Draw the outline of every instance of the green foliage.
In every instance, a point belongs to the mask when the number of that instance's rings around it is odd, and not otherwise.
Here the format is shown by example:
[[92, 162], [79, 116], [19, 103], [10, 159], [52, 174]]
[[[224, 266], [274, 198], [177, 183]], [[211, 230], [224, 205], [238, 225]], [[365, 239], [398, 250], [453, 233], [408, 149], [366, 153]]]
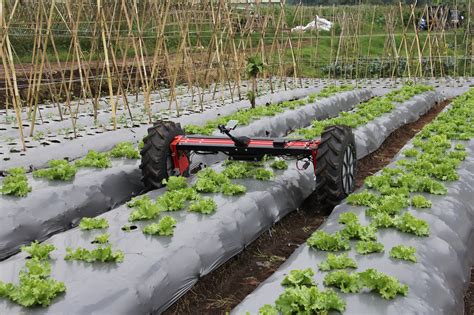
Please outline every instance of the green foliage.
[[217, 205], [213, 199], [209, 198], [199, 198], [191, 203], [189, 207], [189, 211], [193, 212], [197, 212], [203, 214], [210, 214], [214, 213], [217, 207]]
[[408, 171], [412, 172], [416, 175], [421, 176], [431, 176], [442, 181], [453, 181], [458, 179], [456, 168], [465, 157], [464, 152], [458, 151], [452, 151], [446, 156], [444, 152], [430, 153], [424, 153], [415, 160], [413, 161], [401, 160], [397, 163]]
[[37, 170], [33, 172], [33, 177], [42, 177], [46, 178], [50, 180], [57, 180], [68, 181], [75, 177], [77, 171], [77, 167], [69, 163], [65, 160], [52, 160], [48, 162], [49, 168]]
[[328, 253], [326, 260], [322, 262], [318, 265], [319, 270], [324, 271], [328, 271], [336, 269], [357, 268], [357, 266], [356, 262], [345, 253], [339, 255], [331, 254], [333, 253]]
[[105, 218], [91, 218], [85, 217], [81, 219], [79, 226], [81, 230], [85, 230], [102, 229], [107, 228], [110, 226]]
[[354, 213], [350, 212], [345, 212], [347, 213], [342, 213], [339, 217], [339, 223], [346, 225], [340, 232], [343, 237], [349, 239], [372, 240], [376, 239], [375, 232], [376, 234], [376, 227], [371, 225], [367, 226], [360, 225], [358, 218]]
[[240, 161], [232, 161], [228, 160], [224, 163], [225, 167], [225, 168], [223, 172], [222, 173], [223, 175], [230, 179], [239, 179], [250, 178], [252, 177], [252, 173], [254, 169], [259, 167], [262, 165], [256, 163]]
[[358, 222], [350, 222], [346, 224], [346, 225], [340, 232], [342, 236], [348, 239], [357, 239], [365, 241], [373, 240], [377, 239], [375, 234], [377, 230], [376, 227], [370, 225], [368, 226], [364, 226], [362, 225]]
[[226, 169], [221, 173], [230, 179], [235, 179], [252, 178], [260, 180], [269, 180], [273, 178], [274, 174], [271, 170], [264, 169], [262, 163], [251, 162], [241, 161], [229, 161], [225, 163]]
[[251, 56], [247, 58], [247, 62], [246, 69], [245, 71], [248, 77], [252, 78], [256, 78], [259, 74], [263, 72], [265, 66], [264, 65], [261, 58], [257, 55], [253, 56]]
[[246, 188], [245, 186], [238, 184], [236, 184], [224, 183], [221, 188], [221, 192], [225, 195], [230, 196], [240, 195], [245, 193], [247, 189]]
[[0, 282], [0, 297], [5, 297], [18, 304], [25, 307], [29, 307], [40, 306], [44, 307], [49, 306], [58, 295], [65, 292], [66, 290], [64, 283], [55, 280], [49, 277], [51, 272], [51, 268], [49, 263], [45, 261], [41, 261], [37, 259], [31, 259], [26, 262], [26, 268], [20, 271], [18, 284], [8, 283], [7, 284]]
[[101, 234], [95, 237], [92, 243], [97, 244], [104, 244], [108, 243], [110, 235], [107, 233], [103, 233], [105, 234]]
[[160, 212], [160, 207], [158, 203], [153, 201], [146, 195], [140, 197], [136, 197], [127, 203], [127, 206], [133, 208], [133, 210], [130, 214], [129, 219], [131, 222], [139, 220], [148, 220], [156, 218]]
[[336, 85], [330, 85], [324, 88], [313, 96], [316, 98], [326, 98], [341, 92], [350, 91], [354, 90], [356, 88], [352, 85], [345, 85], [343, 84], [338, 86]]
[[279, 315], [279, 311], [276, 308], [276, 307], [269, 304], [264, 304], [259, 310], [258, 314], [261, 315]]
[[358, 273], [365, 286], [372, 291], [375, 291], [380, 294], [382, 298], [387, 299], [391, 299], [395, 298], [397, 294], [405, 296], [408, 294], [408, 285], [403, 285], [394, 277], [389, 276], [381, 272], [374, 269], [368, 269], [368, 270]]
[[454, 149], [457, 150], [461, 151], [465, 151], [465, 146], [462, 144], [459, 143], [455, 145]]
[[84, 167], [103, 168], [107, 168], [111, 167], [111, 161], [108, 154], [106, 153], [101, 153], [92, 150], [88, 152], [88, 153], [84, 158], [75, 162], [76, 167]]
[[416, 248], [411, 246], [408, 246], [400, 245], [398, 246], [394, 246], [390, 251], [390, 257], [394, 258], [413, 262], [417, 262], [416, 253]]
[[359, 193], [355, 193], [350, 195], [346, 198], [347, 202], [351, 205], [360, 206], [372, 206], [378, 204], [380, 197], [379, 197], [372, 193], [366, 190], [364, 191]]
[[407, 149], [402, 153], [407, 157], [418, 157], [420, 153], [417, 149], [413, 148], [409, 149]]
[[414, 96], [428, 91], [432, 91], [434, 88], [430, 86], [418, 84], [409, 85], [411, 84], [406, 84], [400, 89], [402, 90], [393, 91], [387, 94], [385, 97], [391, 101], [398, 102], [402, 102], [406, 101], [410, 99]]
[[138, 150], [142, 150], [144, 147], [144, 141], [142, 138], [138, 144]]
[[332, 251], [349, 250], [350, 248], [349, 241], [338, 232], [332, 234], [319, 230], [312, 234], [310, 238], [308, 238], [307, 243], [311, 247], [319, 250], [328, 251]]
[[271, 163], [270, 166], [274, 169], [280, 170], [284, 170], [288, 169], [288, 164], [285, 160], [281, 159], [277, 159]]
[[66, 248], [66, 253], [65, 260], [75, 260], [82, 261], [90, 263], [95, 262], [112, 262], [119, 263], [123, 262], [124, 258], [124, 254], [121, 250], [113, 251], [112, 246], [108, 242], [109, 238], [109, 234], [101, 234], [94, 239], [93, 243], [98, 245], [96, 249], [90, 250], [82, 248], [78, 248], [74, 250], [70, 247]]
[[[210, 135], [217, 130], [218, 125], [226, 125], [231, 120], [237, 120], [240, 125], [247, 125], [252, 121], [264, 117], [273, 116], [284, 111], [286, 109], [295, 109], [308, 103], [313, 103], [318, 98], [328, 97], [340, 92], [354, 90], [354, 86], [345, 86], [347, 85], [336, 86], [332, 85], [325, 88], [318, 93], [309, 95], [306, 100], [301, 99], [292, 101], [285, 101], [279, 104], [275, 104], [240, 110], [234, 113], [215, 120], [207, 121], [203, 126], [193, 125], [189, 125], [185, 126], [186, 134], [195, 134]], [[249, 91], [247, 97], [250, 99], [256, 96], [253, 91]]]
[[274, 175], [273, 171], [262, 168], [256, 168], [253, 173], [253, 177], [258, 180], [266, 181], [271, 180], [274, 176]]
[[171, 176], [167, 179], [164, 179], [163, 182], [164, 185], [166, 185], [168, 191], [176, 190], [186, 188], [188, 187], [188, 183], [185, 177], [179, 176]]
[[337, 270], [339, 271], [334, 271], [327, 274], [324, 279], [324, 286], [331, 286], [339, 288], [343, 293], [359, 293], [364, 286], [364, 283], [362, 282], [358, 273], [349, 273], [345, 270]]
[[198, 172], [196, 181], [193, 187], [200, 193], [216, 193], [221, 192], [225, 195], [230, 196], [239, 195], [246, 192], [246, 187], [242, 185], [232, 183], [230, 178], [241, 178], [245, 176], [251, 176], [257, 168], [250, 165], [254, 164], [250, 162], [248, 166], [243, 162], [233, 162], [231, 163], [227, 163], [227, 168], [222, 173], [218, 173], [211, 168], [207, 168]]
[[140, 158], [140, 154], [139, 152], [134, 146], [131, 142], [122, 142], [115, 145], [115, 146], [110, 152], [110, 156], [117, 158], [138, 159]]
[[304, 270], [291, 270], [289, 274], [285, 276], [281, 284], [284, 286], [290, 287], [307, 286], [314, 286], [315, 284], [314, 280], [312, 278], [314, 275], [314, 271], [310, 268], [308, 268]]
[[31, 186], [29, 186], [27, 178], [25, 174], [25, 170], [22, 166], [17, 168], [11, 168], [7, 170], [8, 176], [3, 179], [2, 185], [0, 189], [0, 192], [5, 195], [13, 195], [19, 197], [25, 197], [31, 190]]
[[326, 314], [332, 310], [342, 312], [345, 310], [345, 303], [334, 291], [330, 290], [321, 291], [315, 286], [308, 287], [306, 286], [300, 286], [298, 287], [292, 287], [286, 288], [284, 292], [279, 296], [275, 303], [276, 309], [282, 314]]
[[421, 195], [416, 195], [412, 197], [412, 205], [416, 208], [429, 208], [432, 206], [432, 202]]
[[339, 217], [338, 222], [341, 224], [346, 224], [355, 222], [359, 222], [359, 220], [356, 214], [352, 212], [346, 212], [339, 215]]
[[186, 201], [190, 200], [194, 200], [198, 198], [197, 192], [192, 188], [185, 188], [183, 189], [173, 190], [165, 192], [164, 194], [157, 198], [157, 204], [160, 210], [165, 211], [173, 211], [184, 210], [186, 203]]
[[425, 220], [419, 219], [407, 212], [406, 212], [401, 216], [394, 218], [395, 225], [399, 230], [407, 233], [411, 233], [420, 236], [429, 236], [429, 225]]
[[366, 211], [366, 215], [372, 216], [377, 213], [385, 213], [391, 215], [395, 215], [399, 213], [403, 209], [409, 206], [409, 200], [406, 196], [398, 194], [392, 194], [388, 195], [382, 197], [377, 204], [374, 205]]
[[33, 241], [29, 246], [22, 246], [20, 251], [28, 253], [31, 258], [33, 259], [42, 260], [46, 260], [50, 258], [49, 254], [54, 250], [55, 250], [55, 246], [51, 244], [43, 243], [42, 244], [37, 241]]
[[357, 106], [355, 111], [351, 112], [341, 112], [338, 117], [322, 120], [315, 120], [310, 128], [305, 128], [296, 130], [295, 137], [303, 137], [306, 139], [314, 139], [320, 136], [326, 127], [333, 125], [344, 125], [353, 128], [367, 123], [384, 114], [392, 111], [395, 107], [394, 102], [402, 102], [409, 99], [415, 95], [432, 89], [431, 87], [420, 85], [414, 86], [405, 86], [388, 94], [384, 97], [376, 97], [368, 101]]
[[400, 170], [402, 174], [392, 174], [382, 173], [382, 175], [376, 175], [370, 176], [365, 179], [365, 183], [367, 187], [378, 191], [384, 195], [391, 195], [395, 190], [405, 190], [411, 192], [425, 192], [438, 195], [446, 194], [447, 190], [444, 185], [434, 180], [428, 176], [420, 176], [408, 171], [404, 172]]
[[197, 179], [193, 187], [197, 192], [206, 193], [217, 193], [221, 191], [223, 185], [231, 183], [229, 178], [227, 178], [225, 172], [221, 173], [217, 173], [216, 171], [211, 168], [205, 168], [197, 173]]
[[373, 214], [372, 219], [371, 225], [372, 225], [378, 228], [386, 228], [395, 227], [395, 223], [393, 217], [386, 213], [377, 213]]
[[176, 227], [177, 222], [173, 217], [169, 216], [165, 216], [157, 223], [153, 223], [148, 225], [143, 228], [143, 233], [151, 235], [170, 236], [172, 236], [174, 232], [174, 228]]
[[349, 293], [358, 293], [364, 288], [374, 291], [380, 294], [383, 299], [394, 299], [398, 293], [405, 296], [408, 294], [408, 286], [402, 284], [395, 278], [387, 275], [374, 269], [367, 269], [365, 272], [349, 273], [345, 270], [340, 270], [329, 273], [325, 276], [324, 283], [327, 286], [333, 286], [339, 288], [342, 292]]
[[376, 241], [372, 241], [370, 240], [368, 241], [361, 241], [357, 242], [356, 247], [356, 249], [357, 253], [365, 255], [366, 254], [383, 252], [384, 248], [383, 244]]

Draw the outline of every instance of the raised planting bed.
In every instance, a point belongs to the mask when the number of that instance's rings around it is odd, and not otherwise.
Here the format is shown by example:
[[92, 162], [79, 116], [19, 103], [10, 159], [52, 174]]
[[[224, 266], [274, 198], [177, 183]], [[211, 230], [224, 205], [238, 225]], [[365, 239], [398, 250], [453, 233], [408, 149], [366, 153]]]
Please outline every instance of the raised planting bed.
[[[29, 109], [24, 107], [22, 113], [23, 132], [26, 137], [27, 148], [44, 145], [55, 145], [51, 140], [57, 140], [65, 142], [74, 138], [71, 116], [75, 117], [76, 136], [81, 137], [106, 132], [111, 129], [111, 108], [107, 97], [97, 99], [97, 117], [95, 121], [93, 104], [95, 100], [90, 99], [73, 101], [71, 105], [72, 116], [66, 103], [58, 104], [40, 105], [38, 108], [33, 137], [29, 137], [32, 122], [28, 115]], [[144, 93], [139, 94], [127, 97], [128, 108], [125, 103], [123, 97], [117, 97], [116, 102], [117, 110], [116, 114], [118, 128], [130, 128], [148, 124], [149, 118], [148, 114], [144, 107]], [[202, 99], [196, 95], [185, 94], [176, 96], [180, 108], [179, 115], [201, 112], [201, 107], [197, 102], [202, 102], [202, 109], [207, 110], [217, 108], [235, 101], [238, 97], [232, 98], [228, 88], [215, 94], [211, 91], [201, 95]], [[10, 110], [10, 115], [0, 113], [0, 146], [4, 146], [5, 150], [0, 153], [20, 149], [20, 143], [18, 139], [19, 132], [14, 111]], [[176, 108], [169, 108], [169, 90], [164, 89], [150, 94], [150, 111], [154, 120], [160, 117], [165, 118], [176, 114]], [[283, 92], [283, 87], [275, 88], [274, 92]], [[61, 109], [62, 115], [59, 115], [58, 105]], [[309, 82], [304, 82], [306, 87]], [[265, 90], [262, 85], [261, 91]], [[258, 100], [259, 105], [263, 103]]]
[[[4, 171], [9, 168], [14, 167], [24, 167], [34, 169], [42, 168], [46, 167], [50, 159], [61, 159], [74, 160], [86, 155], [89, 150], [93, 150], [103, 152], [110, 150], [117, 142], [131, 142], [137, 144], [147, 132], [148, 125], [136, 125], [131, 128], [121, 128], [115, 131], [111, 131], [112, 127], [95, 129], [85, 133], [81, 137], [69, 140], [52, 137], [47, 140], [37, 141], [33, 140], [29, 142], [33, 147], [29, 148], [26, 152], [22, 152], [17, 148], [14, 153], [0, 149], [0, 171]], [[174, 114], [173, 115], [157, 116], [157, 118], [169, 119], [186, 125], [198, 122], [204, 123], [209, 120], [228, 115], [235, 112], [240, 109], [248, 108], [250, 106], [248, 100], [243, 100], [210, 109], [209, 107], [204, 113], [184, 112], [182, 116], [178, 117]], [[323, 87], [311, 87], [309, 88], [302, 88], [289, 91], [282, 91], [272, 94], [260, 96], [257, 100], [259, 105], [283, 102], [304, 97], [309, 94], [318, 92]]]
[[[26, 192], [27, 196], [22, 198], [9, 196], [0, 196], [0, 213], [5, 214], [0, 217], [0, 259], [10, 256], [19, 250], [20, 246], [35, 240], [43, 240], [56, 232], [66, 230], [75, 225], [83, 216], [96, 216], [117, 206], [142, 191], [144, 187], [141, 182], [141, 173], [139, 169], [139, 162], [135, 160], [112, 160], [109, 168], [99, 168], [79, 171], [73, 179], [63, 181], [57, 180], [48, 182], [43, 178], [34, 178], [30, 174], [25, 175], [32, 192]], [[303, 99], [305, 103], [292, 110], [288, 109], [281, 113], [271, 116], [249, 121], [249, 125], [245, 127], [248, 136], [258, 136], [265, 133], [267, 127], [272, 126], [274, 135], [284, 136], [294, 123], [301, 127], [315, 119], [322, 119], [337, 115], [340, 111], [348, 110], [373, 96], [369, 90], [357, 90], [335, 94], [327, 98], [316, 100], [309, 104]], [[207, 164], [224, 159], [224, 156], [198, 156], [193, 162]], [[38, 209], [42, 209], [41, 213], [37, 215]], [[299, 100], [291, 102], [296, 105]], [[300, 121], [295, 123], [295, 117]]]
[[[129, 204], [132, 208], [121, 206], [98, 217], [107, 221], [108, 229], [86, 231], [76, 228], [54, 236], [46, 243], [54, 245], [57, 249], [51, 253], [51, 278], [65, 283], [66, 293], [55, 298], [47, 309], [37, 309], [42, 313], [62, 313], [70, 310], [70, 305], [75, 305], [76, 313], [131, 313], [162, 312], [197, 282], [199, 278], [207, 274], [238, 253], [281, 218], [298, 207], [314, 190], [314, 172], [309, 169], [301, 172], [292, 161], [286, 170], [276, 170], [273, 177], [268, 169], [243, 165], [244, 170], [223, 171], [228, 167], [220, 163], [201, 171], [190, 181], [199, 194], [183, 187], [187, 181], [175, 179], [167, 184], [167, 189], [159, 189], [148, 193], [149, 199], [135, 199]], [[24, 264], [27, 253], [20, 253], [0, 263], [0, 280], [15, 283], [18, 273]], [[97, 247], [109, 253], [101, 258], [112, 263], [93, 263], [70, 261], [74, 258], [91, 261], [97, 259]], [[20, 312], [22, 308], [8, 301], [11, 297], [0, 302], [0, 308], [7, 312]], [[104, 237], [95, 238], [105, 232], [110, 234], [108, 239], [113, 251], [104, 244], [90, 244], [104, 241]], [[168, 215], [177, 221], [172, 236], [149, 235], [149, 233], [167, 234], [174, 224]], [[212, 168], [224, 175], [209, 175]], [[229, 181], [228, 177], [247, 178]], [[207, 191], [220, 191], [220, 193], [203, 193]], [[188, 211], [169, 211], [187, 208]], [[237, 196], [227, 196], [227, 194], [241, 194]], [[269, 160], [268, 166], [276, 162]], [[158, 225], [149, 226], [150, 222]]]
[[343, 112], [337, 117], [326, 120], [316, 121], [308, 128], [297, 130], [289, 137], [296, 138], [314, 139], [320, 136], [325, 127], [332, 125], [345, 125], [353, 128], [357, 128], [354, 134], [356, 139], [357, 155], [359, 159], [375, 151], [392, 132], [405, 124], [415, 121], [435, 105], [443, 99], [440, 93], [433, 91], [433, 88], [423, 85], [408, 85], [393, 91], [384, 96], [377, 97], [365, 103], [361, 103], [351, 112]]
[[[474, 189], [474, 89], [455, 99], [451, 105], [429, 124], [408, 144], [401, 151], [385, 169], [366, 179], [365, 187], [348, 197], [347, 201], [337, 207], [322, 226], [269, 278], [233, 310], [232, 314], [256, 313], [273, 314], [292, 311], [292, 302], [303, 310], [324, 305], [329, 309], [352, 314], [463, 314], [464, 303], [463, 298], [470, 279], [470, 270], [474, 260], [472, 249], [474, 245], [474, 206], [471, 199]], [[297, 298], [316, 284], [319, 292], [313, 294], [313, 300], [325, 301], [318, 306], [311, 302], [304, 304]], [[290, 279], [299, 279], [299, 283], [288, 283]], [[325, 298], [322, 291], [331, 296], [332, 300]]]

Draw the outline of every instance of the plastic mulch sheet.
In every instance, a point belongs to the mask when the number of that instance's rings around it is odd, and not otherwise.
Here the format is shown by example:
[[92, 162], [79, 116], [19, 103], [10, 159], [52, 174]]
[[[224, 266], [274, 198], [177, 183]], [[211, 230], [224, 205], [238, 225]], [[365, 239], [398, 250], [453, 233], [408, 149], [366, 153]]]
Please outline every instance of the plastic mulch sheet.
[[[65, 283], [67, 290], [66, 294], [54, 300], [49, 308], [30, 310], [34, 313], [70, 313], [72, 304], [74, 313], [83, 314], [119, 314], [161, 312], [171, 305], [197, 282], [199, 278], [209, 273], [241, 251], [262, 233], [287, 214], [297, 208], [303, 200], [311, 194], [314, 188], [314, 175], [310, 167], [305, 171], [296, 170], [295, 163], [289, 163], [289, 169], [282, 171], [276, 171], [277, 176], [272, 181], [243, 180], [235, 181], [247, 186], [247, 193], [240, 197], [226, 197], [222, 195], [211, 195], [219, 207], [213, 215], [204, 215], [182, 211], [165, 213], [177, 219], [177, 225], [173, 237], [154, 237], [143, 234], [140, 229], [150, 222], [137, 222], [137, 229], [127, 232], [122, 231], [122, 227], [127, 224], [131, 209], [121, 206], [100, 216], [107, 219], [110, 226], [107, 230], [113, 248], [123, 250], [125, 254], [125, 262], [118, 264], [92, 264], [64, 261], [66, 247], [78, 247], [93, 248], [91, 242], [95, 236], [105, 231], [82, 231], [77, 228], [53, 236], [48, 242], [54, 244], [57, 249], [52, 254], [52, 277]], [[24, 264], [26, 254], [20, 253], [0, 263], [0, 279], [5, 282], [15, 282], [19, 271]], [[0, 313], [22, 313], [22, 308], [5, 300], [0, 300]], [[164, 193], [164, 188], [147, 193], [152, 199]], [[215, 164], [213, 168], [220, 170], [222, 164]], [[451, 259], [446, 247], [446, 258]]]

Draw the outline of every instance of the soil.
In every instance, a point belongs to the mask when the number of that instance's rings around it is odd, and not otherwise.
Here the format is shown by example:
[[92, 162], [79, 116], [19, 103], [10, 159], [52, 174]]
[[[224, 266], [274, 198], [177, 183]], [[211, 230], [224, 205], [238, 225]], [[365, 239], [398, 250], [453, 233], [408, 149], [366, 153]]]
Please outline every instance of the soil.
[[[262, 282], [275, 272], [280, 266], [324, 221], [328, 210], [305, 202], [301, 208], [291, 213], [277, 223], [268, 231], [263, 234], [243, 251], [215, 271], [199, 280], [197, 284], [163, 314], [174, 314], [225, 314], [238, 304]], [[392, 133], [378, 150], [359, 161], [356, 182], [357, 187], [361, 186], [365, 178], [375, 173], [387, 165], [406, 143], [416, 135], [425, 125], [433, 120], [451, 101], [447, 100], [437, 105], [417, 121], [406, 125]], [[473, 311], [474, 285], [471, 281], [471, 289], [466, 297], [466, 305], [470, 304]]]
[[465, 307], [464, 315], [474, 315], [474, 265], [471, 269], [471, 274], [469, 287], [464, 297]]

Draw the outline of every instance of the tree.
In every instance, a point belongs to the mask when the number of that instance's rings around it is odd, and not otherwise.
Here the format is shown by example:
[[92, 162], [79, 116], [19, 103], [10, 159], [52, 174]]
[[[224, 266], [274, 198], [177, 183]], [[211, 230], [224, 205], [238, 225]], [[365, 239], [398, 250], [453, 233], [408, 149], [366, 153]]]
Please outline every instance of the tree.
[[255, 108], [255, 100], [258, 92], [257, 89], [257, 79], [258, 75], [262, 73], [264, 69], [264, 65], [260, 57], [256, 55], [247, 58], [246, 73], [248, 78], [252, 80], [252, 90], [247, 93], [247, 96], [251, 104], [252, 108]]

